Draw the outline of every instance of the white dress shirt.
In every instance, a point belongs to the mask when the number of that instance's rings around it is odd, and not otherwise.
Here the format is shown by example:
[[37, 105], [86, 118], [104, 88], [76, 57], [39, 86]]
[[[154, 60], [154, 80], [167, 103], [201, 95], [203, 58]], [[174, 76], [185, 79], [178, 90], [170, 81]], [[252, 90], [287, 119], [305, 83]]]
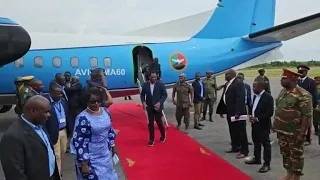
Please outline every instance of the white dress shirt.
[[254, 99], [252, 111], [252, 116], [256, 116], [255, 115], [254, 113], [256, 109], [262, 95], [265, 91], [264, 89], [263, 91], [261, 91], [257, 96], [256, 94]]
[[300, 78], [300, 82], [303, 83], [307, 77], [306, 75], [304, 78]]
[[225, 95], [228, 90], [229, 87], [235, 79], [237, 77], [234, 77], [234, 78], [230, 80], [227, 84], [223, 97], [223, 100], [226, 105], [226, 102]]
[[153, 97], [154, 86], [155, 84], [150, 83], [150, 88], [151, 94]]

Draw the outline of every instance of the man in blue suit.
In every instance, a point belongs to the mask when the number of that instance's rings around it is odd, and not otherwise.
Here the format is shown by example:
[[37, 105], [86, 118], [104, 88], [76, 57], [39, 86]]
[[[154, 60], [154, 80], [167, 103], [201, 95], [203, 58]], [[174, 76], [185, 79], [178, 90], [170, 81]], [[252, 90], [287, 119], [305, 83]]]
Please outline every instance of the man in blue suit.
[[140, 96], [143, 105], [147, 112], [148, 116], [149, 139], [148, 146], [153, 146], [154, 144], [154, 122], [155, 120], [159, 128], [161, 134], [160, 141], [162, 143], [164, 143], [166, 139], [166, 135], [164, 126], [162, 120], [162, 116], [163, 104], [167, 98], [167, 94], [166, 89], [163, 83], [162, 82], [157, 80], [157, 74], [154, 72], [152, 72], [149, 78], [149, 81], [144, 83], [142, 86], [142, 90]]
[[63, 97], [63, 90], [57, 85], [51, 85], [50, 87], [48, 96], [46, 97], [49, 101], [51, 105], [51, 115], [48, 121], [46, 121], [46, 129], [49, 135], [49, 137], [51, 141], [54, 146], [54, 149], [57, 161], [58, 169], [61, 176], [61, 161], [62, 157], [66, 151], [67, 147], [67, 135], [69, 119], [68, 120], [69, 114], [68, 105], [66, 101]]

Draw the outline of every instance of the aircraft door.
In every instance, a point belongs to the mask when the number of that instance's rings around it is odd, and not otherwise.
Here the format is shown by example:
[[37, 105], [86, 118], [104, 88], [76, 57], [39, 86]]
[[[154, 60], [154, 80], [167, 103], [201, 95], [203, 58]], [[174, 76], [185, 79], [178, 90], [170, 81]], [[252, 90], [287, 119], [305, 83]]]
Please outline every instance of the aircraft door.
[[147, 47], [145, 46], [138, 46], [134, 48], [132, 54], [133, 52], [133, 56], [134, 74], [134, 81], [136, 84], [138, 78], [140, 82], [144, 82], [145, 80], [142, 72], [142, 68], [147, 64], [151, 65], [150, 64], [152, 63], [153, 59], [152, 51]]

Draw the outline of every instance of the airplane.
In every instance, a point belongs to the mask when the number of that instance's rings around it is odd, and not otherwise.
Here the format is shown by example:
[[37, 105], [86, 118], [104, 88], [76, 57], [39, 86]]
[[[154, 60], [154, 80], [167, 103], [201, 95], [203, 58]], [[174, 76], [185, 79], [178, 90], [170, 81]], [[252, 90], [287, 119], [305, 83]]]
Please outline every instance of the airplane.
[[[274, 26], [276, 0], [219, 0], [207, 21], [199, 31], [187, 39], [177, 41], [169, 37], [157, 37], [151, 40], [140, 36], [120, 36], [113, 39], [118, 42], [104, 43], [106, 37], [97, 35], [93, 39], [75, 34], [63, 35], [58, 32], [42, 33], [29, 31], [32, 41], [30, 50], [20, 59], [13, 58], [8, 61], [3, 61], [0, 68], [0, 102], [1, 106], [0, 112], [7, 112], [15, 102], [15, 87], [13, 83], [17, 76], [32, 75], [42, 80], [47, 88], [55, 73], [69, 71], [72, 75], [80, 77], [80, 81], [84, 84], [90, 73], [90, 69], [97, 67], [105, 68], [107, 77], [108, 87], [113, 97], [133, 95], [139, 92], [137, 81], [141, 74], [140, 68], [145, 63], [150, 63], [157, 56], [161, 65], [162, 75], [161, 79], [168, 87], [176, 82], [178, 73], [185, 72], [188, 80], [193, 80], [195, 72], [213, 71], [216, 75], [232, 68], [236, 68], [244, 64], [257, 64], [263, 62], [267, 59], [274, 59], [274, 52], [282, 46], [282, 42], [310, 32], [320, 28], [320, 13], [279, 25]], [[0, 25], [8, 24], [11, 20], [0, 17]], [[0, 31], [0, 38], [4, 32], [4, 31]], [[21, 24], [27, 27], [28, 24]]]

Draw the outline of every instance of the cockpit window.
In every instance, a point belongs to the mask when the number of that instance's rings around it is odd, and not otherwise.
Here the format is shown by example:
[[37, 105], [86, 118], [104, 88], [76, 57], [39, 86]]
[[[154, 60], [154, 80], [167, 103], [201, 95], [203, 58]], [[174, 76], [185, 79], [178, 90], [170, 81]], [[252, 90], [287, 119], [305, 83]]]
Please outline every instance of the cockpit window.
[[17, 59], [14, 63], [16, 68], [20, 68], [24, 67], [24, 60], [22, 56], [21, 58]]
[[39, 68], [43, 67], [43, 58], [40, 56], [36, 56], [34, 59], [34, 66], [38, 68]]
[[77, 68], [79, 65], [79, 58], [77, 57], [71, 57], [70, 59], [71, 67], [73, 68]]
[[53, 57], [52, 62], [54, 67], [58, 68], [61, 67], [62, 63], [62, 61], [60, 57]]
[[98, 59], [96, 57], [92, 57], [91, 56], [90, 61], [91, 68], [95, 68], [98, 67]]
[[105, 57], [104, 60], [104, 64], [105, 68], [110, 68], [111, 66], [111, 58], [109, 57]]

